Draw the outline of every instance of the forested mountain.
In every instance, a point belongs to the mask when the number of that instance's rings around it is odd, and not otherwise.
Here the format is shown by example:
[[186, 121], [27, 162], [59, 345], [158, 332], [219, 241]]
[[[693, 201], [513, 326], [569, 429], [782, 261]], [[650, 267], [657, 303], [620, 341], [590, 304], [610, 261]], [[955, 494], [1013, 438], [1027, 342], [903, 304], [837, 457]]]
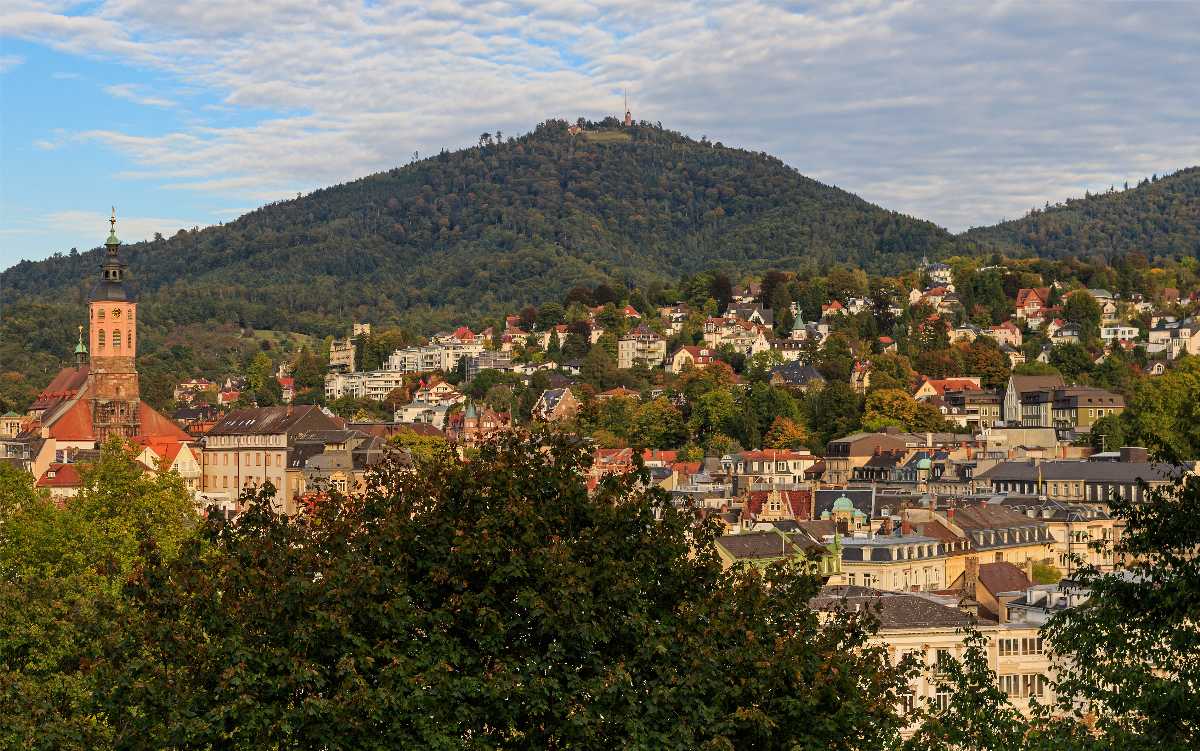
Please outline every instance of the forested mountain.
[[1183, 257], [1200, 255], [1200, 167], [1192, 167], [1161, 178], [1146, 179], [1135, 187], [1092, 195], [1036, 210], [1021, 219], [970, 230], [959, 237], [966, 251], [990, 252], [1051, 257], [1076, 256], [1098, 256], [1109, 259], [1132, 252], [1139, 252], [1148, 257]]
[[[129, 246], [124, 251], [146, 310], [143, 317], [177, 322], [245, 321], [259, 328], [284, 328], [314, 333], [340, 331], [351, 317], [425, 325], [464, 321], [561, 296], [575, 284], [608, 282], [631, 286], [723, 265], [741, 272], [841, 261], [877, 270], [936, 254], [952, 245], [954, 239], [938, 226], [879, 208], [841, 190], [810, 180], [774, 157], [688, 138], [647, 124], [622, 129], [611, 119], [572, 136], [563, 120], [543, 123], [531, 134], [504, 140], [485, 134], [479, 146], [418, 161], [407, 166], [261, 208], [229, 224]], [[81, 306], [102, 252], [97, 250], [16, 265], [0, 276], [0, 293], [8, 300], [34, 298]]]

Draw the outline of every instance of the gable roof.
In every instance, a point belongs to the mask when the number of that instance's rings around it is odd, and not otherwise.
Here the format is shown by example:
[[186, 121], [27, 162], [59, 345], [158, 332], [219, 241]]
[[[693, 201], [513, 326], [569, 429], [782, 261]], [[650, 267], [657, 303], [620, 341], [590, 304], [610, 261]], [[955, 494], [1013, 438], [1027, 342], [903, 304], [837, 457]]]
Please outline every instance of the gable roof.
[[883, 591], [867, 587], [847, 586], [825, 586], [809, 603], [814, 609], [832, 610], [844, 605], [849, 610], [869, 609], [875, 612], [883, 629], [900, 629], [937, 627], [954, 628], [970, 625], [972, 617], [959, 609], [940, 604], [929, 598], [911, 593]]
[[800, 553], [801, 549], [785, 536], [773, 531], [764, 531], [741, 534], [723, 535], [717, 538], [717, 544], [737, 560], [771, 559], [794, 555]]
[[55, 462], [50, 464], [48, 468], [36, 482], [35, 486], [41, 488], [53, 488], [80, 487], [83, 479], [75, 465]]
[[796, 519], [803, 520], [811, 520], [812, 495], [810, 490], [781, 490], [777, 491], [761, 490], [749, 492], [745, 504], [745, 511], [750, 514], [756, 516], [762, 513], [769, 496], [773, 492], [778, 492], [789, 513]]
[[300, 405], [295, 407], [283, 406], [244, 409], [232, 411], [213, 426], [207, 435], [261, 435], [293, 432], [302, 429], [336, 429], [342, 426], [314, 405]]
[[1004, 592], [1023, 591], [1033, 584], [1022, 569], [1010, 562], [992, 562], [980, 564], [978, 572], [978, 582], [994, 595]]

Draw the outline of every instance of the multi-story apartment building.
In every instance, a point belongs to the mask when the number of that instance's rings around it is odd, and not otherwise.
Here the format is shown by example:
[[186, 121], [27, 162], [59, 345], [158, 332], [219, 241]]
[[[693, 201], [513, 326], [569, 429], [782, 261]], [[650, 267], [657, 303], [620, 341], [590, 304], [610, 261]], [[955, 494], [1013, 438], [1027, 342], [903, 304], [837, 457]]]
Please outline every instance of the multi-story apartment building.
[[327, 374], [325, 381], [325, 395], [327, 400], [332, 400], [347, 396], [355, 398], [382, 401], [394, 390], [404, 385], [405, 372], [378, 369], [377, 371], [343, 372], [334, 371]]
[[899, 434], [877, 433], [858, 433], [831, 441], [827, 445], [823, 482], [830, 485], [844, 485], [852, 480], [854, 468], [864, 466], [872, 457], [884, 451], [904, 450], [906, 446], [906, 439]]
[[312, 405], [268, 407], [238, 410], [229, 413], [205, 434], [202, 455], [201, 491], [206, 497], [221, 498], [234, 504], [242, 491], [260, 487], [268, 481], [276, 488], [274, 504], [277, 509], [290, 513], [295, 510], [293, 500], [304, 489], [302, 472], [289, 472], [290, 460], [296, 435], [309, 431], [341, 429], [339, 421], [327, 415], [318, 407]]
[[[1049, 703], [1055, 698], [1051, 687], [1053, 676], [1045, 646], [1035, 624], [1002, 622], [998, 623], [979, 622], [974, 615], [953, 606], [953, 600], [925, 593], [889, 592], [858, 586], [827, 586], [809, 603], [816, 609], [869, 610], [877, 614], [880, 629], [872, 638], [873, 643], [885, 647], [896, 663], [912, 654], [925, 668], [910, 680], [909, 692], [902, 697], [901, 714], [909, 714], [922, 705], [939, 712], [949, 706], [952, 694], [938, 685], [939, 665], [948, 660], [960, 660], [965, 653], [964, 628], [973, 625], [987, 638], [987, 665], [996, 675], [998, 685], [1019, 711], [1029, 712], [1031, 698], [1036, 697], [1042, 705]], [[916, 729], [915, 723], [904, 730], [906, 736]]]
[[1004, 461], [978, 473], [977, 480], [989, 484], [993, 492], [1038, 496], [1057, 501], [1100, 505], [1105, 508], [1111, 497], [1142, 501], [1147, 488], [1153, 488], [1170, 483], [1174, 476], [1188, 468], [1149, 462], [1145, 448], [1125, 447], [1119, 451], [1091, 457], [1087, 460], [1021, 461]]
[[617, 360], [618, 368], [625, 369], [632, 368], [635, 364], [642, 363], [652, 367], [657, 367], [663, 364], [666, 358], [666, 340], [660, 335], [644, 324], [638, 326], [618, 340], [618, 355]]

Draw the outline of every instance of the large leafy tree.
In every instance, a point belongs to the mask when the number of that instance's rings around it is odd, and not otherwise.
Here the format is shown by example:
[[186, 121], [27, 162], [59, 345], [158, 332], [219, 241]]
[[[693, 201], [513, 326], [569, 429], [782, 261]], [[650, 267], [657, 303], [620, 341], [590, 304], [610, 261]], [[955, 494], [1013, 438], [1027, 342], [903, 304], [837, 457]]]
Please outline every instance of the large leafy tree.
[[33, 488], [32, 477], [0, 462], [0, 708], [0, 748], [105, 748], [110, 742], [111, 727], [92, 705], [95, 678], [91, 666], [100, 658], [108, 638], [137, 618], [120, 595], [123, 581], [141, 563], [141, 539], [157, 539], [162, 556], [173, 557], [197, 523], [194, 507], [182, 480], [173, 473], [150, 477], [118, 441], [105, 445], [98, 463], [84, 468], [82, 487], [78, 495], [60, 504]]
[[852, 613], [820, 617], [806, 605], [820, 583], [797, 565], [723, 571], [714, 547], [717, 527], [675, 507], [639, 473], [608, 477], [590, 494], [582, 477], [590, 456], [583, 445], [512, 438], [485, 445], [470, 466], [445, 460], [418, 474], [387, 467], [360, 500], [331, 499], [300, 519], [276, 515], [261, 498], [233, 524], [214, 523], [171, 564], [152, 558], [127, 589], [143, 616], [121, 632], [119, 643], [100, 669], [106, 689], [102, 702], [120, 745], [135, 748], [175, 747], [380, 749], [545, 748], [765, 749], [882, 747], [896, 740], [898, 692], [907, 680], [881, 648], [868, 646], [868, 621]]

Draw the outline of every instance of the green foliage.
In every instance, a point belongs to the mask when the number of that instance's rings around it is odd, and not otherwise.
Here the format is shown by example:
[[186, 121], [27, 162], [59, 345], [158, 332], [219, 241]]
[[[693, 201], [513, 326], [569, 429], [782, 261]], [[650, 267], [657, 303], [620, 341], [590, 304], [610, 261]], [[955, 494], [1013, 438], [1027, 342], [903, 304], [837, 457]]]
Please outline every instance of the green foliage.
[[810, 390], [803, 404], [804, 421], [810, 431], [809, 447], [813, 450], [823, 453], [826, 445], [830, 440], [850, 434], [860, 427], [863, 407], [863, 397], [852, 389], [846, 382], [830, 381], [821, 389]]
[[[1194, 657], [1200, 653], [1200, 627], [1195, 616], [1200, 609], [1200, 560], [1194, 553], [1200, 542], [1200, 524], [1194, 511], [1200, 500], [1200, 482], [1190, 473], [1168, 486], [1146, 491], [1145, 499], [1110, 497], [1110, 512], [1125, 525], [1124, 533], [1111, 551], [1125, 562], [1125, 571], [1104, 572], [1091, 565], [1080, 565], [1071, 578], [1090, 593], [1086, 606], [1070, 608], [1055, 615], [1045, 627], [1060, 666], [1059, 693], [1083, 699], [1108, 747], [1132, 749], [1191, 749], [1200, 744], [1200, 703], [1196, 703], [1196, 686], [1200, 685], [1200, 666]], [[1081, 706], [1062, 701], [1064, 712]]]
[[1045, 257], [1067, 259], [1100, 255], [1110, 260], [1137, 253], [1157, 258], [1191, 256], [1200, 245], [1200, 168], [1192, 167], [1154, 181], [1145, 180], [1133, 189], [1102, 193], [1033, 211], [1024, 218], [966, 232], [960, 239], [960, 244], [966, 252], [982, 253], [1000, 251], [1013, 256], [1033, 254]]
[[632, 422], [631, 442], [636, 445], [656, 448], [671, 449], [682, 445], [688, 438], [687, 427], [679, 410], [663, 396], [640, 405], [635, 411]]
[[1071, 293], [1066, 296], [1063, 306], [1063, 316], [1067, 321], [1077, 323], [1081, 328], [1081, 340], [1087, 346], [1099, 341], [1099, 329], [1103, 314], [1099, 303], [1086, 290], [1079, 290]]
[[423, 466], [449, 455], [450, 451], [448, 441], [439, 435], [427, 435], [408, 430], [401, 430], [389, 438], [389, 443], [408, 452], [414, 465]]
[[1063, 575], [1061, 570], [1052, 564], [1043, 562], [1037, 562], [1033, 564], [1033, 580], [1034, 584], [1052, 584], [1060, 581]]
[[[1176, 366], [1161, 377], [1140, 381], [1127, 402], [1127, 409], [1119, 416], [1120, 426], [1114, 433], [1121, 436], [1125, 445], [1141, 445], [1164, 452], [1169, 455], [1189, 458], [1200, 456], [1200, 357], [1186, 356], [1176, 360]], [[1109, 438], [1107, 444], [1111, 449], [1116, 447], [1115, 439]], [[1111, 430], [1113, 421], [1106, 421], [1105, 428]]]
[[91, 700], [97, 684], [91, 666], [100, 659], [108, 639], [138, 616], [121, 597], [121, 586], [144, 561], [143, 540], [158, 540], [160, 556], [174, 556], [197, 524], [196, 512], [182, 479], [172, 473], [150, 478], [118, 441], [105, 444], [99, 462], [83, 471], [83, 485], [77, 496], [60, 505], [34, 490], [31, 476], [0, 463], [0, 707], [0, 746], [7, 748], [108, 748], [112, 728], [95, 711]]
[[944, 419], [935, 407], [926, 403], [919, 402], [906, 392], [898, 389], [884, 389], [870, 392], [866, 397], [862, 420], [863, 428], [869, 431], [876, 431], [890, 426], [897, 427], [907, 431], [943, 431], [948, 429]]
[[119, 642], [101, 666], [104, 706], [121, 746], [356, 748], [512, 749], [545, 748], [779, 749], [887, 745], [897, 738], [896, 694], [906, 679], [881, 648], [866, 645], [870, 621], [851, 614], [820, 617], [806, 605], [819, 583], [794, 567], [723, 572], [713, 545], [718, 526], [674, 507], [662, 491], [641, 488], [638, 475], [607, 478], [591, 497], [581, 474], [589, 459], [586, 448], [559, 442], [547, 448], [517, 439], [484, 446], [471, 465], [440, 461], [418, 475], [388, 468], [379, 478], [382, 489], [353, 504], [332, 499], [307, 518], [283, 518], [258, 501], [233, 524], [214, 524], [173, 563], [152, 562], [127, 591], [145, 615], [119, 634]]
[[1063, 375], [1060, 371], [1052, 365], [1035, 360], [1029, 360], [1014, 367], [1012, 373], [1016, 375]]

